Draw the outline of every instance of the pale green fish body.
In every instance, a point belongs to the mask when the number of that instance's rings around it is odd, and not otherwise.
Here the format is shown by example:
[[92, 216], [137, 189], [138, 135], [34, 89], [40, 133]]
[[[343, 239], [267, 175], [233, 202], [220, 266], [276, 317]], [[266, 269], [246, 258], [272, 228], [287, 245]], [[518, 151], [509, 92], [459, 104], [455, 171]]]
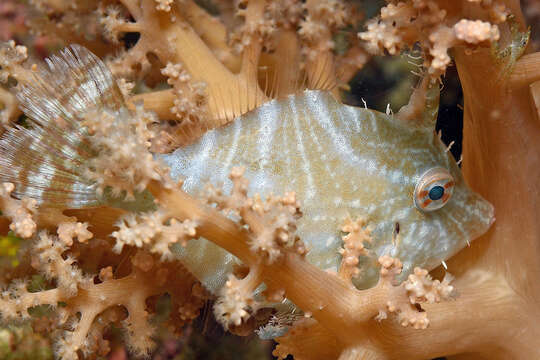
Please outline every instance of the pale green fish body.
[[[360, 264], [364, 271], [356, 281], [357, 287], [371, 286], [377, 278], [376, 258], [385, 254], [399, 258], [404, 264], [402, 276], [406, 276], [416, 266], [432, 269], [464, 247], [468, 242], [485, 232], [493, 221], [493, 207], [466, 186], [458, 167], [435, 132], [433, 126], [412, 126], [380, 112], [345, 105], [338, 102], [326, 91], [306, 91], [282, 100], [274, 100], [235, 120], [230, 125], [208, 132], [196, 143], [162, 157], [170, 168], [172, 176], [185, 178], [184, 189], [196, 196], [207, 182], [230, 190], [232, 184], [228, 177], [233, 166], [244, 166], [250, 183], [249, 194], [259, 193], [263, 196], [291, 191], [295, 191], [300, 202], [303, 215], [298, 224], [298, 233], [310, 250], [306, 259], [323, 269], [337, 270], [340, 260], [339, 250], [342, 245], [340, 228], [347, 216], [364, 216], [372, 228], [371, 257]], [[204, 239], [188, 242], [187, 248], [178, 249], [179, 257], [210, 291], [216, 292], [222, 285], [236, 260], [231, 254]], [[442, 208], [432, 211], [423, 211], [415, 206], [414, 197], [416, 185], [427, 170], [437, 168], [446, 169], [453, 178], [453, 195]]]

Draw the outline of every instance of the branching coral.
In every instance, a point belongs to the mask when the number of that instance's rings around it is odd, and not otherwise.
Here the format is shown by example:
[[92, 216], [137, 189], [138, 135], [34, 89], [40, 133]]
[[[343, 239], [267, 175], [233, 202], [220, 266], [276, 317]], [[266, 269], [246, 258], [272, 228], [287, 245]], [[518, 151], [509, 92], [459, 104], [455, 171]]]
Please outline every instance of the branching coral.
[[6, 90], [0, 87], [0, 96], [2, 103], [2, 108], [0, 111], [0, 122], [5, 125], [13, 121], [20, 115], [20, 111], [18, 108], [16, 100], [14, 96]]
[[174, 257], [169, 247], [178, 242], [185, 247], [187, 240], [194, 238], [196, 234], [196, 222], [191, 220], [187, 220], [180, 222], [175, 219], [168, 216], [166, 212], [162, 210], [158, 210], [148, 214], [143, 214], [138, 217], [134, 214], [130, 214], [120, 220], [118, 225], [119, 229], [111, 234], [116, 240], [114, 251], [120, 253], [125, 245], [129, 245], [141, 248], [147, 248], [152, 253], [160, 255], [162, 260], [170, 260]]
[[64, 244], [68, 246], [73, 246], [73, 239], [77, 237], [77, 241], [81, 243], [85, 243], [94, 236], [88, 229], [88, 223], [72, 222], [66, 222], [58, 224], [58, 236], [60, 241]]
[[214, 307], [214, 313], [216, 317], [223, 325], [227, 329], [231, 326], [239, 326], [246, 321], [263, 305], [256, 301], [253, 294], [260, 281], [260, 274], [250, 271], [246, 278], [242, 279], [238, 279], [235, 275], [231, 274], [228, 280], [220, 291], [219, 297]]
[[[117, 77], [129, 80], [146, 79], [147, 89], [139, 88], [132, 98], [132, 102], [143, 101], [147, 110], [155, 111], [161, 120], [156, 126], [155, 150], [166, 152], [179, 145], [191, 141], [204, 129], [222, 124], [260, 105], [270, 97], [286, 95], [304, 87], [329, 88], [340, 82], [346, 83], [354, 74], [352, 69], [362, 66], [365, 60], [354, 64], [350, 59], [361, 59], [365, 53], [353, 41], [348, 51], [334, 55], [332, 33], [358, 19], [345, 16], [347, 7], [339, 0], [320, 5], [317, 1], [259, 1], [239, 2], [234, 6], [222, 6], [222, 18], [214, 17], [192, 0], [179, 2], [146, 0], [141, 2], [126, 0], [94, 3], [80, 2], [67, 6], [57, 1], [42, 1], [35, 5], [36, 9], [30, 23], [32, 28], [72, 43], [80, 43], [100, 55], [106, 54], [100, 34], [117, 48], [126, 34], [139, 33], [139, 38], [133, 47], [110, 58], [109, 65]], [[335, 74], [334, 57], [339, 61], [348, 61], [349, 70], [340, 72], [338, 81]], [[155, 87], [156, 82], [163, 79], [162, 74], [168, 77], [170, 88]], [[81, 24], [89, 24], [87, 33], [81, 38]]]
[[[23, 46], [15, 46], [15, 42], [11, 41], [8, 46], [1, 49], [0, 59], [0, 83], [4, 84], [7, 83], [8, 79], [13, 67], [18, 65], [27, 59], [27, 49]], [[17, 105], [18, 105], [14, 95], [0, 86], [0, 101], [2, 105], [2, 109], [0, 109], [0, 120], [3, 125], [6, 125], [10, 122], [15, 120], [21, 113]]]
[[251, 251], [260, 255], [266, 262], [271, 264], [283, 256], [283, 250], [289, 248], [301, 255], [305, 255], [306, 250], [303, 244], [295, 234], [295, 220], [300, 216], [299, 205], [296, 200], [294, 193], [288, 193], [283, 197], [271, 197], [263, 201], [258, 195], [253, 198], [247, 198], [247, 181], [243, 176], [245, 168], [234, 168], [229, 176], [233, 183], [233, 189], [230, 196], [224, 196], [219, 190], [208, 185], [206, 196], [208, 203], [217, 205], [217, 208], [229, 212], [233, 212], [240, 217], [241, 224], [246, 224], [254, 239], [250, 242]]
[[[417, 307], [422, 303], [432, 303], [439, 302], [443, 299], [449, 299], [453, 289], [449, 284], [451, 277], [446, 275], [442, 282], [437, 280], [433, 281], [426, 270], [415, 267], [414, 274], [409, 275], [407, 280], [397, 287], [392, 285], [393, 277], [401, 273], [402, 265], [400, 261], [387, 256], [384, 256], [379, 259], [381, 266], [381, 275], [378, 286], [387, 288], [391, 286], [388, 296], [389, 300], [386, 304], [386, 309], [380, 309], [376, 319], [379, 320], [387, 319], [388, 313], [395, 313], [398, 317], [398, 321], [402, 326], [406, 326], [410, 325], [416, 329], [426, 329], [429, 323], [426, 312], [419, 312]], [[403, 291], [407, 296], [410, 303], [399, 304], [398, 299], [403, 298]]]
[[141, 191], [145, 189], [148, 182], [152, 179], [161, 179], [157, 169], [158, 165], [148, 151], [152, 135], [147, 126], [155, 121], [152, 113], [145, 112], [141, 107], [137, 107], [135, 116], [124, 114], [111, 114], [104, 112], [100, 114], [90, 114], [83, 122], [92, 135], [91, 141], [99, 155], [93, 158], [86, 165], [85, 176], [98, 184], [98, 193], [102, 194], [106, 187], [109, 187], [115, 197], [125, 191], [127, 198], [132, 199], [135, 191]]
[[1, 208], [5, 216], [11, 219], [10, 229], [17, 235], [24, 238], [29, 238], [36, 232], [36, 224], [32, 217], [36, 210], [36, 201], [33, 199], [26, 198], [19, 200], [14, 199], [10, 196], [15, 187], [12, 183], [3, 183], [1, 187], [0, 194], [2, 204]]
[[[453, 288], [447, 284], [449, 279], [432, 281], [425, 270], [419, 269], [402, 285], [394, 288], [391, 279], [402, 271], [399, 260], [383, 257], [380, 261], [383, 266], [381, 282], [374, 288], [358, 292], [348, 278], [347, 282], [334, 275], [322, 271], [306, 262], [303, 257], [304, 250], [298, 253], [292, 249], [285, 252], [280, 252], [281, 256], [272, 262], [260, 261], [268, 258], [266, 254], [256, 254], [258, 249], [250, 245], [259, 241], [257, 232], [247, 233], [236, 223], [211, 209], [205, 207], [179, 190], [166, 190], [150, 187], [160, 204], [180, 219], [187, 218], [195, 219], [199, 225], [198, 229], [200, 234], [222, 246], [250, 266], [250, 275], [241, 281], [232, 275], [225, 286], [215, 311], [218, 316], [226, 319], [225, 323], [238, 325], [259, 307], [252, 294], [262, 279], [272, 291], [286, 296], [293, 301], [308, 314], [323, 322], [325, 327], [343, 336], [348, 332], [353, 338], [354, 328], [365, 322], [372, 322], [377, 315], [379, 320], [384, 318], [383, 311], [398, 312], [401, 325], [424, 328], [428, 323], [425, 313], [420, 314], [413, 304], [437, 302], [450, 296]], [[343, 228], [351, 231], [351, 235], [346, 242], [346, 253], [354, 259], [353, 249], [362, 249], [362, 245], [357, 243], [369, 239], [364, 229], [359, 236], [361, 222], [355, 224], [350, 222]], [[237, 195], [246, 186], [236, 170], [230, 175], [235, 181], [235, 189], [229, 197], [227, 209], [233, 207], [231, 203], [245, 203], [245, 197]], [[249, 224], [250, 229], [262, 228], [265, 219], [255, 217], [249, 212], [239, 213], [242, 220]], [[349, 258], [345, 258], [340, 274], [345, 274], [351, 267]], [[315, 289], [319, 292], [316, 296], [304, 296]], [[304, 279], [301, 283], [289, 280], [295, 278]], [[334, 293], [340, 293], [340, 298], [334, 297]], [[354, 251], [360, 255], [363, 251]]]
[[51, 280], [55, 288], [30, 293], [27, 289], [27, 283], [23, 281], [15, 283], [3, 291], [0, 301], [3, 320], [18, 319], [28, 319], [31, 308], [41, 305], [49, 305], [55, 315], [55, 325], [58, 329], [56, 351], [58, 356], [63, 359], [77, 359], [79, 351], [89, 354], [106, 345], [107, 341], [102, 338], [104, 331], [113, 323], [121, 326], [126, 329], [126, 342], [133, 352], [141, 355], [148, 354], [154, 345], [151, 338], [154, 333], [146, 300], [151, 297], [166, 293], [171, 295], [175, 310], [179, 312], [177, 316], [175, 326], [180, 327], [183, 321], [187, 321], [197, 316], [197, 310], [204, 303], [204, 292], [191, 291], [195, 281], [177, 264], [161, 264], [147, 252], [137, 252], [131, 259], [131, 271], [126, 277], [114, 278], [110, 267], [101, 269], [99, 276], [100, 282], [95, 284], [92, 278], [84, 275], [81, 270], [75, 263], [75, 258], [70, 255], [70, 247], [47, 233], [41, 231], [34, 245], [33, 267]]
[[340, 251], [342, 258], [339, 274], [344, 280], [349, 281], [354, 277], [358, 276], [361, 270], [357, 267], [361, 255], [367, 256], [368, 252], [363, 244], [371, 242], [370, 232], [369, 229], [363, 229], [366, 225], [365, 219], [360, 218], [354, 221], [349, 218], [347, 218], [341, 229], [344, 232], [348, 233], [343, 239], [344, 246]]
[[[13, 197], [14, 184], [3, 183], [1, 205], [4, 231], [10, 228], [19, 236], [34, 239], [28, 251], [32, 258], [1, 279], [10, 282], [0, 296], [0, 313], [3, 321], [32, 320], [30, 314], [36, 306], [47, 305], [52, 315], [57, 357], [69, 359], [109, 350], [103, 335], [112, 323], [125, 329], [125, 341], [135, 354], [146, 355], [153, 347], [152, 301], [167, 293], [171, 298], [171, 315], [167, 321], [177, 329], [195, 317], [207, 296], [195, 279], [176, 260], [170, 248], [203, 237], [231, 253], [242, 262], [245, 272], [230, 274], [215, 303], [214, 314], [227, 329], [242, 327], [263, 308], [288, 299], [304, 314], [286, 319], [290, 330], [274, 329], [279, 336], [275, 355], [283, 359], [290, 353], [297, 359], [417, 359], [459, 354], [460, 358], [520, 359], [540, 357], [537, 346], [540, 291], [535, 280], [539, 274], [538, 192], [532, 179], [538, 178], [539, 107], [540, 56], [536, 53], [522, 56], [528, 39], [517, 1], [429, 0], [390, 1], [359, 36], [365, 46], [355, 42], [344, 52], [335, 51], [335, 32], [353, 21], [342, 2], [250, 0], [232, 7], [220, 2], [221, 16], [215, 18], [193, 1], [120, 0], [95, 3], [81, 2], [39, 1], [32, 26], [69, 42], [79, 41], [101, 55], [112, 55], [109, 44], [121, 49], [128, 34], [139, 33], [136, 43], [108, 61], [129, 103], [130, 110], [93, 112], [81, 120], [94, 156], [79, 169], [104, 195], [126, 193], [129, 200], [147, 189], [153, 196], [156, 209], [143, 213], [118, 208], [109, 198], [93, 209], [59, 209]], [[418, 268], [400, 285], [395, 280], [402, 267], [400, 260], [389, 256], [379, 257], [380, 275], [377, 286], [359, 291], [352, 283], [371, 248], [369, 218], [348, 219], [343, 226], [342, 261], [337, 273], [323, 271], [305, 260], [309, 249], [295, 233], [302, 209], [293, 192], [271, 197], [248, 196], [248, 183], [239, 167], [232, 172], [233, 192], [226, 194], [213, 185], [199, 198], [192, 197], [171, 181], [149, 149], [167, 151], [189, 142], [209, 128], [223, 124], [273, 98], [290, 94], [304, 87], [331, 89], [354, 74], [348, 67], [342, 77], [335, 68], [341, 64], [362, 65], [367, 56], [362, 46], [373, 52], [397, 53], [416, 47], [421, 49], [429, 78], [439, 78], [454, 59], [462, 82], [465, 101], [464, 150], [463, 171], [469, 183], [496, 205], [497, 222], [492, 230], [446, 263], [456, 280]], [[3, 81], [9, 75], [23, 84], [33, 79], [33, 67], [22, 66], [27, 50], [12, 43], [1, 48], [0, 61]], [[47, 279], [47, 288], [30, 292], [26, 276], [39, 273]], [[13, 98], [0, 92], [9, 122], [18, 116]], [[92, 25], [84, 37], [78, 20]], [[65, 131], [60, 117], [57, 125]]]
[[424, 65], [432, 76], [437, 77], [444, 73], [451, 60], [447, 49], [461, 45], [467, 45], [473, 47], [479, 44], [487, 45], [500, 39], [499, 29], [495, 24], [506, 21], [508, 11], [503, 3], [490, 4], [480, 2], [483, 6], [490, 7], [491, 23], [480, 20], [461, 19], [455, 23], [451, 14], [436, 1], [400, 1], [396, 3], [390, 3], [381, 9], [380, 16], [369, 21], [367, 25], [367, 31], [359, 34], [360, 38], [368, 42], [369, 49], [374, 52], [385, 50], [394, 55], [406, 48], [412, 49], [415, 43], [419, 43], [426, 53]]

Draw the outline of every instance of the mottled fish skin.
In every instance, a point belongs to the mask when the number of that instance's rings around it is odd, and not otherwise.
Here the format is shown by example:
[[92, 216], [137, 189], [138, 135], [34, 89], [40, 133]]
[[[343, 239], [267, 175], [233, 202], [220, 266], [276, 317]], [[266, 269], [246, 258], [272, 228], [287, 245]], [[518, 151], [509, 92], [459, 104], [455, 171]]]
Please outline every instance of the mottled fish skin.
[[[184, 190], [197, 195], [207, 182], [230, 190], [232, 184], [228, 177], [232, 166], [246, 166], [246, 176], [250, 181], [249, 194], [259, 193], [263, 196], [288, 191], [295, 191], [302, 207], [303, 216], [298, 223], [298, 233], [311, 250], [307, 256], [308, 260], [322, 269], [337, 270], [341, 258], [338, 251], [342, 244], [340, 226], [347, 216], [365, 216], [373, 230], [372, 234], [371, 257], [359, 265], [364, 269], [361, 276], [355, 280], [358, 287], [372, 286], [377, 278], [376, 258], [387, 253], [403, 261], [403, 278], [416, 266], [432, 269], [464, 247], [467, 243], [487, 230], [493, 221], [493, 206], [467, 187], [455, 162], [431, 127], [412, 126], [380, 112], [345, 105], [338, 102], [327, 92], [309, 90], [282, 100], [274, 100], [237, 119], [231, 125], [208, 132], [196, 143], [161, 158], [170, 166], [173, 178], [185, 177]], [[231, 254], [204, 239], [188, 242], [186, 249], [178, 249], [179, 257], [210, 291], [216, 292], [223, 284], [236, 259]], [[415, 207], [413, 197], [415, 186], [422, 174], [435, 166], [447, 169], [456, 181], [453, 196], [444, 207], [432, 212], [423, 212]], [[397, 222], [400, 234], [393, 237]]]

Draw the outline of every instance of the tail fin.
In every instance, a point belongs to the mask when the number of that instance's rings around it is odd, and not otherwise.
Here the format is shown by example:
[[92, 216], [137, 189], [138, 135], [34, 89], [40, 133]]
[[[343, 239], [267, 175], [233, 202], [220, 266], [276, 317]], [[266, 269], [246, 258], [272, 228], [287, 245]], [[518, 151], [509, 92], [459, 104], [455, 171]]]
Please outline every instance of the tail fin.
[[0, 182], [13, 182], [16, 187], [13, 195], [18, 198], [30, 197], [47, 206], [65, 208], [81, 208], [100, 205], [100, 200], [97, 196], [94, 184], [84, 178], [84, 162], [96, 154], [88, 142], [87, 131], [80, 123], [81, 119], [93, 111], [104, 109], [117, 110], [125, 106], [123, 97], [110, 72], [102, 61], [86, 49], [77, 45], [73, 45], [59, 54], [46, 59], [47, 66], [36, 72], [29, 79], [20, 84], [16, 95], [22, 109], [29, 118], [30, 128], [16, 126], [7, 130], [0, 138]]
[[44, 67], [39, 71], [34, 73], [33, 83], [23, 83], [17, 97], [25, 114], [42, 126], [47, 127], [51, 121], [60, 117], [76, 128], [79, 126], [75, 123], [90, 111], [96, 108], [107, 108], [111, 110], [117, 110], [125, 105], [123, 96], [107, 66], [96, 56], [85, 48], [79, 45], [71, 45], [70, 49], [66, 48], [58, 54], [44, 60], [49, 68]]

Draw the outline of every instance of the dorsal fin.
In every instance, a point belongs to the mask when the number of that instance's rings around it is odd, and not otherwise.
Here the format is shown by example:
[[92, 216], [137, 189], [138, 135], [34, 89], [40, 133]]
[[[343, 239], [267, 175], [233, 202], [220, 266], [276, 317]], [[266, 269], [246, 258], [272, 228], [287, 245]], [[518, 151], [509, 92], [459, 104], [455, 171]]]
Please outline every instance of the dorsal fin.
[[7, 130], [0, 139], [0, 182], [13, 182], [16, 186], [13, 195], [18, 198], [25, 197], [36, 199], [38, 203], [61, 208], [80, 208], [100, 205], [100, 201], [96, 194], [93, 183], [84, 178], [84, 163], [96, 154], [86, 139], [87, 131], [79, 122], [83, 117], [93, 111], [109, 109], [114, 111], [124, 107], [124, 99], [109, 70], [100, 59], [83, 47], [75, 44], [58, 54], [46, 59], [47, 66], [42, 68], [20, 84], [16, 95], [22, 109], [29, 118], [30, 128], [16, 126]]

